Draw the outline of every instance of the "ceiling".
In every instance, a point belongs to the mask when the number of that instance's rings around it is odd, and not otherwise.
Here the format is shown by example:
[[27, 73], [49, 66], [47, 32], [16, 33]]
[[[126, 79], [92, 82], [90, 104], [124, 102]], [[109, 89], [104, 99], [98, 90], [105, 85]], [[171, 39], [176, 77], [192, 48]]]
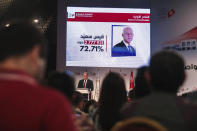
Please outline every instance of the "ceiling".
[[56, 0], [0, 0], [0, 23], [3, 24], [9, 23], [9, 20], [12, 19], [20, 19], [29, 20], [33, 22], [34, 19], [38, 19], [39, 21], [37, 24], [37, 26], [42, 30], [40, 31], [46, 32], [51, 25], [49, 24], [56, 24], [56, 15], [57, 5]]

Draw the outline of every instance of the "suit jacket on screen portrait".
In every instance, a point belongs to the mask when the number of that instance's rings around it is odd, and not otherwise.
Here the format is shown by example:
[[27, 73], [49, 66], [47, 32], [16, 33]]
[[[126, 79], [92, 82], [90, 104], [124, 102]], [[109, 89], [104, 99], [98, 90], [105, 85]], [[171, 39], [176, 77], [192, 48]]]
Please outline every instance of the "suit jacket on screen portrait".
[[[86, 84], [86, 88], [87, 88], [91, 91], [93, 91], [94, 87], [93, 86], [93, 81], [89, 79], [88, 79]], [[78, 84], [78, 88], [85, 88], [83, 87], [84, 81], [84, 79], [80, 80]]]
[[122, 40], [121, 42], [115, 45], [112, 49], [112, 57], [127, 56], [136, 56], [136, 52], [134, 48], [131, 46], [131, 50], [130, 52]]

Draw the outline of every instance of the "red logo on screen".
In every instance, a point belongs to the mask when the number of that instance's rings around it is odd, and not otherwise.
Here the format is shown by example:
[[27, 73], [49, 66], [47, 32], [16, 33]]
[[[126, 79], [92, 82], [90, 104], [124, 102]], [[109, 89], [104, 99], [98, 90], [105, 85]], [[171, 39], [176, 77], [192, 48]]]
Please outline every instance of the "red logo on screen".
[[104, 45], [104, 41], [102, 40], [84, 40], [84, 44], [87, 45]]
[[175, 10], [173, 9], [171, 9], [168, 13], [168, 17], [170, 17], [174, 15], [175, 14]]
[[75, 13], [74, 12], [72, 13], [70, 12], [66, 15], [68, 15], [68, 18], [75, 18]]

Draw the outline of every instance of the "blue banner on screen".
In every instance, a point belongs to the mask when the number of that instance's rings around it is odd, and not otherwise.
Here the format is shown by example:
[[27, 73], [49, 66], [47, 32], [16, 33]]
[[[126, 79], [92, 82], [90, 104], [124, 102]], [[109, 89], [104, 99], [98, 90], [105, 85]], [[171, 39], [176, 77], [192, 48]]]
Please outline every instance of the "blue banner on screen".
[[67, 41], [66, 50], [66, 66], [96, 67], [114, 67], [135, 68], [147, 64], [150, 56], [150, 9], [145, 9], [111, 8], [103, 8], [71, 7], [67, 7], [67, 30], [66, 43]]

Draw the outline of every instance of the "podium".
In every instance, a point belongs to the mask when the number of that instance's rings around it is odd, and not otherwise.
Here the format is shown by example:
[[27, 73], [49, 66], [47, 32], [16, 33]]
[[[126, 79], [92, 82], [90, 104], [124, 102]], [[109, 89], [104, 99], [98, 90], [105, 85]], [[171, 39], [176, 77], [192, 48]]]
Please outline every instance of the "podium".
[[92, 98], [90, 98], [91, 92], [87, 89], [89, 88], [76, 88], [76, 91], [78, 91], [83, 94], [83, 96], [88, 100]]

